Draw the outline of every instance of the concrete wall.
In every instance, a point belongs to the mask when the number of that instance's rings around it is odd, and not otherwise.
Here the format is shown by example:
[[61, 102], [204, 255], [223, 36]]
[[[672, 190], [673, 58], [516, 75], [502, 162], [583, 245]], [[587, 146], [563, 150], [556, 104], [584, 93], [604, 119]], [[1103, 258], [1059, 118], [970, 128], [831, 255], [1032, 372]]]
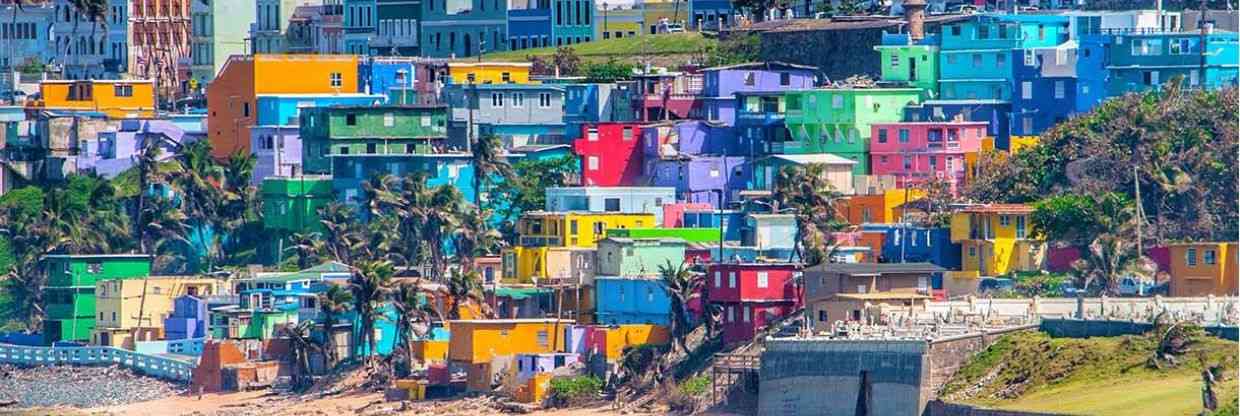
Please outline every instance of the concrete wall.
[[[1053, 337], [1083, 338], [1143, 334], [1153, 329], [1153, 323], [1126, 321], [1092, 320], [1063, 319], [1045, 319], [1040, 324], [1040, 329]], [[1206, 331], [1216, 336], [1234, 341], [1240, 336], [1240, 329], [1235, 326], [1207, 326]]]
[[929, 397], [920, 382], [929, 375], [929, 362], [925, 356], [931, 347], [928, 342], [917, 340], [851, 340], [786, 339], [768, 341], [761, 360], [758, 415], [856, 415], [864, 373], [870, 386], [871, 415], [915, 415], [920, 413]]
[[1076, 317], [1150, 321], [1157, 314], [1164, 311], [1169, 314], [1168, 318], [1179, 320], [1190, 320], [1209, 325], [1219, 322], [1236, 322], [1240, 311], [1240, 299], [1233, 297], [1211, 297], [1155, 298], [1085, 298], [1081, 300], [1074, 298], [985, 299], [973, 298], [959, 301], [935, 302], [927, 304], [927, 312], [937, 315], [978, 315], [992, 319], [1013, 318], [1063, 318]]
[[1055, 416], [1058, 414], [1019, 411], [1009, 410], [985, 409], [967, 405], [941, 402], [936, 400], [929, 402], [922, 416]]

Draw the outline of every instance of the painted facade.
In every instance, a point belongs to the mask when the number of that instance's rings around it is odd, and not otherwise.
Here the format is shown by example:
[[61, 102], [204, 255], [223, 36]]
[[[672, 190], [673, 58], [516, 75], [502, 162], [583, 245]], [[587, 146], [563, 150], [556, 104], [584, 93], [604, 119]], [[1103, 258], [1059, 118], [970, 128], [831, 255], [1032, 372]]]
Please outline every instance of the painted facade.
[[596, 320], [599, 324], [608, 325], [635, 324], [649, 324], [667, 326], [670, 322], [672, 305], [665, 285], [660, 278], [638, 277], [595, 276], [596, 308]]
[[517, 246], [504, 249], [501, 254], [502, 260], [502, 280], [507, 283], [531, 283], [553, 279], [559, 279], [586, 285], [592, 284], [596, 269], [595, 262], [596, 255], [594, 248], [538, 246]]
[[865, 232], [874, 232], [883, 234], [881, 241], [881, 251], [876, 253], [879, 257], [876, 262], [928, 262], [950, 270], [958, 270], [961, 266], [961, 244], [951, 241], [949, 228], [936, 227], [932, 228], [902, 224], [891, 224], [887, 225], [869, 224], [862, 227]]
[[448, 360], [465, 364], [476, 364], [491, 363], [494, 358], [512, 356], [518, 354], [552, 353], [563, 349], [564, 337], [556, 335], [572, 324], [572, 321], [549, 319], [509, 319], [507, 320], [456, 320], [447, 322], [451, 332]]
[[304, 233], [321, 231], [322, 226], [319, 220], [318, 210], [333, 200], [332, 178], [323, 176], [300, 176], [292, 178], [269, 178], [263, 181], [259, 191], [263, 202], [264, 220], [264, 227], [278, 233]]
[[1011, 50], [1018, 49], [1054, 47], [1068, 41], [1070, 37], [1068, 16], [1052, 15], [1022, 15], [984, 15], [958, 23], [943, 25], [940, 32], [939, 92], [943, 99], [975, 99], [1012, 100], [1013, 72]]
[[47, 275], [47, 285], [43, 288], [46, 316], [43, 332], [43, 342], [49, 345], [57, 341], [89, 341], [96, 325], [96, 284], [101, 281], [120, 279], [138, 279], [150, 274], [152, 258], [146, 255], [48, 255], [41, 260]]
[[222, 281], [216, 279], [187, 276], [151, 276], [141, 279], [123, 279], [95, 281], [96, 307], [95, 328], [91, 337], [91, 345], [110, 346], [133, 349], [136, 342], [157, 340], [166, 318], [170, 317], [174, 309], [173, 300], [181, 296], [208, 296], [218, 294], [223, 287]]
[[346, 53], [357, 55], [365, 55], [369, 53], [372, 40], [376, 38], [379, 16], [377, 9], [377, 0], [343, 0], [342, 3], [344, 15], [342, 21], [344, 49]]
[[599, 241], [596, 255], [597, 261], [597, 275], [634, 277], [632, 276], [658, 276], [662, 267], [678, 267], [685, 259], [685, 241], [674, 238], [639, 238], [609, 237]]
[[928, 100], [921, 103], [907, 106], [904, 110], [904, 121], [916, 122], [931, 121], [941, 122], [952, 121], [970, 121], [987, 123], [987, 137], [993, 139], [996, 148], [1008, 150], [1011, 133], [1010, 127], [1012, 106], [1011, 101], [997, 100]]
[[99, 112], [112, 119], [135, 118], [152, 118], [155, 113], [155, 95], [153, 82], [145, 80], [90, 80], [78, 81], [74, 80], [58, 81], [47, 80], [40, 84], [41, 101], [35, 104], [43, 109], [52, 110], [90, 112]]
[[1035, 238], [1029, 217], [1033, 210], [1031, 206], [1011, 204], [992, 204], [970, 207], [953, 214], [951, 222], [951, 241], [960, 243], [962, 251], [961, 258], [963, 271], [976, 271], [982, 276], [999, 276], [1018, 271], [1033, 271], [1040, 270], [1046, 254], [1046, 243]]
[[887, 88], [883, 89], [824, 89], [793, 91], [787, 92], [786, 115], [785, 122], [791, 134], [792, 141], [785, 143], [782, 153], [829, 153], [855, 161], [854, 174], [865, 174], [869, 172], [868, 151], [872, 124], [877, 123], [900, 121], [905, 105], [919, 102], [921, 90], [905, 88]]
[[1077, 71], [1081, 74], [1078, 106], [1091, 106], [1107, 98], [1131, 92], [1154, 89], [1177, 76], [1183, 77], [1184, 85], [1191, 87], [1219, 88], [1236, 84], [1240, 74], [1239, 56], [1240, 36], [1234, 32], [1213, 32], [1205, 36], [1204, 54], [1199, 33], [1185, 32], [1118, 32], [1083, 36], [1080, 42], [1080, 56]]
[[420, 48], [421, 56], [448, 58], [466, 58], [490, 52], [507, 50], [507, 16], [508, 2], [501, 0], [442, 0], [422, 2], [422, 19], [418, 35], [422, 38]]
[[610, 212], [633, 213], [649, 213], [655, 216], [657, 223], [662, 223], [662, 205], [676, 201], [675, 189], [666, 187], [618, 187], [586, 186], [584, 187], [550, 187], [545, 190], [545, 210], [554, 212], [561, 211], [572, 211], [602, 213]]
[[1236, 242], [1200, 242], [1170, 244], [1170, 282], [1169, 295], [1174, 297], [1189, 296], [1232, 296], [1237, 292], [1240, 279], [1240, 264], [1236, 253], [1240, 246]]
[[580, 212], [531, 212], [525, 214], [517, 223], [516, 230], [519, 234], [518, 247], [573, 247], [594, 248], [598, 242], [606, 237], [606, 230], [614, 228], [644, 228], [654, 226], [658, 223], [654, 214], [644, 213], [624, 213], [612, 212], [602, 213]]
[[191, 92], [198, 92], [213, 80], [231, 55], [241, 55], [249, 53], [247, 36], [251, 25], [256, 23], [256, 7], [243, 0], [214, 0], [209, 2], [203, 1], [191, 2], [191, 26], [190, 77], [197, 88]]
[[591, 84], [569, 83], [563, 85], [565, 92], [564, 106], [565, 136], [566, 140], [574, 140], [580, 138], [583, 133], [583, 125], [604, 122], [621, 122], [633, 120], [633, 112], [627, 86], [613, 83]]
[[252, 180], [256, 186], [269, 177], [294, 177], [303, 173], [302, 158], [303, 145], [300, 134], [300, 116], [302, 108], [360, 105], [377, 105], [383, 102], [384, 97], [378, 95], [356, 94], [322, 95], [316, 94], [290, 94], [286, 95], [259, 95], [256, 100], [257, 108], [256, 124], [250, 127], [250, 149], [256, 160]]
[[[390, 56], [407, 57], [420, 55], [420, 29], [419, 24], [423, 21], [422, 14], [421, 2], [412, 2], [404, 0], [374, 0], [376, 22], [373, 34], [370, 38], [367, 47], [371, 56]], [[413, 77], [415, 73], [411, 73], [407, 76]]]
[[752, 182], [749, 189], [771, 191], [775, 189], [780, 171], [809, 164], [821, 164], [827, 181], [835, 191], [845, 195], [855, 194], [854, 181], [854, 173], [858, 162], [844, 157], [828, 153], [817, 153], [813, 154], [777, 154], [761, 158], [753, 162]]
[[837, 201], [836, 209], [850, 224], [857, 225], [872, 223], [880, 223], [887, 224], [899, 222], [904, 216], [905, 211], [904, 207], [907, 202], [917, 200], [925, 196], [925, 191], [918, 189], [893, 189], [874, 195], [856, 195], [843, 200]]
[[643, 156], [641, 145], [642, 127], [635, 123], [600, 123], [593, 125], [583, 125], [582, 137], [573, 141], [573, 152], [581, 157], [581, 169], [583, 186], [630, 186], [637, 185], [642, 174]]
[[[702, 99], [707, 121], [722, 123], [727, 126], [735, 125], [738, 104], [736, 93], [755, 92], [773, 92], [812, 88], [815, 80], [813, 67], [777, 62], [764, 63], [751, 63], [709, 68], [701, 70], [703, 82]], [[746, 105], [749, 101], [741, 101], [742, 105]]]
[[534, 48], [567, 46], [592, 41], [594, 36], [595, 6], [593, 0], [525, 0], [510, 3], [508, 13], [508, 50], [515, 50]]
[[375, 94], [388, 97], [388, 102], [394, 105], [432, 105], [440, 103], [443, 83], [448, 79], [447, 61], [425, 58], [409, 58], [385, 56], [372, 56], [359, 61], [359, 93]]
[[986, 124], [979, 122], [903, 122], [872, 125], [870, 152], [872, 173], [876, 175], [890, 175], [896, 177], [896, 186], [914, 188], [931, 180], [942, 180], [950, 184], [950, 192], [957, 194], [962, 192], [967, 180], [966, 155], [980, 151], [981, 141], [986, 133]]
[[702, 111], [701, 93], [703, 88], [703, 83], [701, 74], [671, 72], [636, 74], [631, 81], [623, 82], [631, 88], [633, 102], [632, 106], [636, 120], [647, 122], [665, 120], [700, 118]]
[[879, 80], [894, 85], [917, 88], [924, 90], [923, 100], [938, 96], [939, 80], [939, 41], [936, 35], [931, 34], [914, 43], [907, 34], [896, 33], [892, 34], [884, 33], [881, 44], [874, 47], [880, 56], [881, 75]]
[[768, 324], [797, 310], [801, 303], [802, 289], [798, 281], [801, 274], [801, 265], [792, 263], [717, 263], [709, 266], [706, 272], [709, 297], [710, 302], [722, 308], [721, 330], [725, 344], [747, 341]]
[[706, 203], [716, 206], [727, 206], [729, 202], [737, 200], [739, 191], [748, 188], [748, 178], [752, 176], [751, 165], [745, 157], [735, 156], [696, 155], [671, 158], [665, 158], [652, 162], [652, 173], [650, 180], [653, 185], [675, 188], [679, 200]]

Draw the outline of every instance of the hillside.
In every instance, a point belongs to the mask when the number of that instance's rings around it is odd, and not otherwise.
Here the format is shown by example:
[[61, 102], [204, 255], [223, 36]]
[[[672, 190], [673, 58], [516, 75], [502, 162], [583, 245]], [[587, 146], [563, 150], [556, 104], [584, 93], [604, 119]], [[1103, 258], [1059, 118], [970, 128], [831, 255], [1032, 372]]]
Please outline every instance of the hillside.
[[1223, 377], [1216, 389], [1221, 405], [1234, 415], [1237, 401], [1237, 343], [1206, 336], [1198, 337], [1188, 353], [1180, 356], [1180, 367], [1161, 370], [1147, 368], [1146, 363], [1159, 343], [1155, 336], [1132, 336], [1082, 339], [1052, 338], [1042, 332], [1026, 332], [1006, 336], [968, 362], [945, 387], [941, 396], [944, 400], [1001, 409], [1097, 415], [1196, 415], [1201, 409], [1201, 368], [1197, 358], [1202, 355], [1208, 363], [1224, 366]]
[[[654, 65], [679, 65], [691, 60], [697, 60], [705, 51], [713, 48], [717, 40], [704, 37], [698, 33], [685, 33], [649, 35], [616, 39], [600, 40], [578, 44], [571, 46], [579, 57], [588, 62], [605, 62], [611, 59], [635, 64], [639, 64], [643, 55], [648, 56]], [[490, 53], [483, 55], [483, 60], [512, 61], [523, 61], [535, 56], [550, 56], [555, 53], [556, 47], [546, 47]]]

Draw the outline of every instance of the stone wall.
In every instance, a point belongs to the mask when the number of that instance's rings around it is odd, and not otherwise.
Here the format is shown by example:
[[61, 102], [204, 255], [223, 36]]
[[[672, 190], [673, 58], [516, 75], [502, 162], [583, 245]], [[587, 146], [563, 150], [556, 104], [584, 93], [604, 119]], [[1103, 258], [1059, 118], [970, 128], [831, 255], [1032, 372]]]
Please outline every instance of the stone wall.
[[[762, 61], [780, 61], [790, 63], [815, 66], [831, 81], [841, 81], [851, 75], [864, 74], [874, 79], [879, 78], [881, 56], [872, 48], [881, 43], [883, 27], [845, 30], [807, 30], [766, 32], [761, 34], [760, 56]], [[897, 28], [893, 25], [886, 30], [893, 31]]]
[[1055, 414], [1007, 410], [987, 409], [967, 405], [947, 403], [936, 400], [929, 402], [922, 416], [1059, 416]]
[[1036, 329], [1035, 325], [1021, 326], [992, 331], [974, 333], [935, 340], [929, 344], [928, 358], [930, 362], [930, 372], [928, 381], [924, 383], [922, 387], [928, 397], [932, 400], [937, 398], [938, 390], [950, 380], [962, 365], [966, 362], [975, 354], [985, 349], [1002, 336], [1013, 332]]
[[[1081, 338], [1096, 337], [1105, 337], [1142, 334], [1153, 329], [1153, 324], [1144, 322], [1104, 320], [1052, 319], [1043, 319], [1040, 324], [1040, 329], [1053, 337]], [[1205, 330], [1212, 335], [1222, 338], [1237, 341], [1240, 329], [1235, 326], [1206, 326]]]
[[787, 416], [812, 415], [857, 415], [864, 384], [869, 386], [870, 415], [898, 415], [919, 414], [928, 399], [922, 394], [921, 383], [928, 373], [924, 358], [929, 343], [919, 340], [837, 340], [815, 339], [782, 339], [767, 341], [760, 371], [758, 414]]

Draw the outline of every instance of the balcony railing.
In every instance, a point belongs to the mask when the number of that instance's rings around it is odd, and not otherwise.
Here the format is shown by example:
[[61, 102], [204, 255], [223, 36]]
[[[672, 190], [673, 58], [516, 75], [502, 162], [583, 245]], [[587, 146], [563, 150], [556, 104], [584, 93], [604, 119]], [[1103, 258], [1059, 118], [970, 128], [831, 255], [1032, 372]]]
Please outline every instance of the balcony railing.
[[534, 236], [522, 236], [519, 241], [520, 246], [527, 247], [562, 246], [562, 239], [558, 237]]

